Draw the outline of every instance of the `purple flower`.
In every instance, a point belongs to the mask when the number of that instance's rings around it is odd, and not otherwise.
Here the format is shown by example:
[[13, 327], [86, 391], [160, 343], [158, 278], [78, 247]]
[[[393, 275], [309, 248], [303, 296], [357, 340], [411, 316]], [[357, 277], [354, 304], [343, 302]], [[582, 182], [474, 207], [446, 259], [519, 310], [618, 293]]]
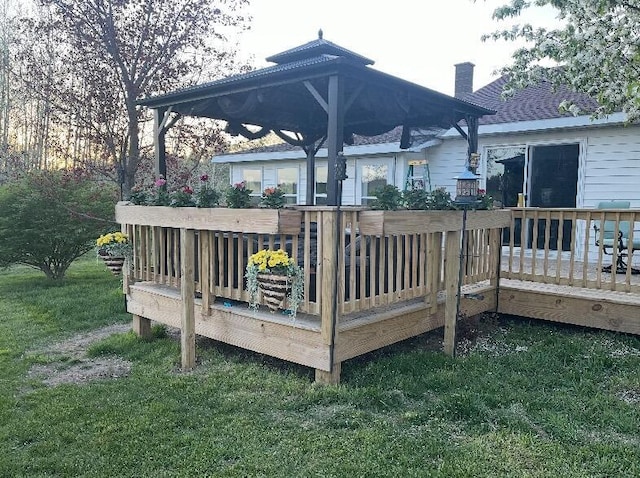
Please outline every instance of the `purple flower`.
[[205, 182], [209, 180], [209, 176], [206, 174], [204, 174], [200, 176], [200, 180], [203, 182]]
[[186, 185], [183, 189], [183, 192], [187, 194], [191, 194], [193, 193], [193, 189], [191, 187], [187, 186]]
[[155, 186], [159, 188], [165, 185], [166, 185], [167, 181], [163, 178], [158, 178], [154, 183]]

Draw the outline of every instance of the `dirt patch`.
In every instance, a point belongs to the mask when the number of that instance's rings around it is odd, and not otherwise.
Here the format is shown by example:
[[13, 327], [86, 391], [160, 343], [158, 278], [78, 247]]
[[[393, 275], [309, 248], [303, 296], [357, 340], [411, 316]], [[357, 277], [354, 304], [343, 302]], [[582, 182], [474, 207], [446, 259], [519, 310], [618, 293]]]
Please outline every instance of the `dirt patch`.
[[119, 357], [98, 357], [92, 358], [87, 356], [87, 351], [90, 345], [114, 334], [127, 332], [131, 328], [130, 324], [115, 324], [85, 333], [76, 335], [64, 341], [56, 343], [46, 347], [30, 351], [28, 355], [35, 355], [43, 362], [32, 366], [28, 373], [29, 377], [37, 379], [49, 386], [55, 386], [63, 384], [81, 384], [100, 379], [115, 378], [126, 376], [130, 373], [131, 363]]

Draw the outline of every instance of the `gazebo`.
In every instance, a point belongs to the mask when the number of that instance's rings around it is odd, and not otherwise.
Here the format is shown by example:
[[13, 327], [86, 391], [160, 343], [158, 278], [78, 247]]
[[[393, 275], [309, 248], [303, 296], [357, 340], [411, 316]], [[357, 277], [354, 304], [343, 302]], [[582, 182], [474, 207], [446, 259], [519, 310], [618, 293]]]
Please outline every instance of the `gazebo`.
[[[273, 131], [286, 141], [305, 149], [308, 159], [306, 204], [282, 209], [252, 209], [242, 214], [227, 208], [179, 208], [118, 204], [115, 216], [131, 239], [134, 253], [122, 285], [135, 331], [142, 336], [150, 334], [150, 320], [181, 328], [182, 368], [195, 367], [195, 334], [314, 368], [317, 381], [338, 383], [343, 361], [445, 325], [445, 352], [454, 352], [456, 321], [459, 313], [471, 315], [496, 308], [501, 229], [510, 223], [510, 211], [476, 211], [467, 217], [466, 211], [375, 211], [360, 207], [341, 207], [341, 182], [345, 177], [343, 145], [351, 142], [354, 135], [377, 135], [402, 126], [401, 148], [411, 147], [411, 128], [454, 127], [468, 140], [467, 164], [477, 149], [478, 118], [492, 111], [372, 69], [372, 61], [322, 38], [321, 31], [318, 39], [267, 58], [273, 66], [139, 101], [155, 111], [156, 173], [166, 175], [164, 138], [167, 130], [181, 114], [227, 121], [227, 132], [254, 139]], [[249, 257], [258, 250], [286, 248], [303, 272], [305, 293], [296, 317], [247, 309], [250, 295], [245, 289], [245, 269]], [[327, 206], [313, 206], [314, 156], [322, 144], [328, 148]]]
[[[353, 135], [376, 136], [402, 126], [401, 148], [409, 148], [411, 128], [439, 127], [456, 129], [468, 140], [468, 155], [477, 152], [478, 118], [493, 111], [372, 69], [374, 61], [324, 39], [320, 29], [318, 39], [266, 58], [273, 66], [139, 101], [139, 104], [153, 109], [155, 114], [156, 173], [166, 176], [165, 149], [165, 133], [178, 115], [197, 116], [227, 121], [227, 133], [256, 140], [272, 131], [288, 143], [302, 147], [308, 156], [306, 205], [313, 205], [314, 155], [321, 146], [326, 144], [328, 151], [327, 205], [340, 205], [340, 184], [343, 170], [340, 159], [343, 145], [352, 143]], [[467, 132], [458, 124], [466, 122]]]

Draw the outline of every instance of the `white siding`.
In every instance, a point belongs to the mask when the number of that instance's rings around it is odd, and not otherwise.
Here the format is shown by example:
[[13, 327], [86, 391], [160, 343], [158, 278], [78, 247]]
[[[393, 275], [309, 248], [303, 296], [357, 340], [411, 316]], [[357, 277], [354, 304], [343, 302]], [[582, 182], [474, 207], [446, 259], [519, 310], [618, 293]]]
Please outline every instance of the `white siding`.
[[[566, 131], [559, 130], [524, 134], [500, 135], [480, 137], [478, 150], [483, 151], [485, 147], [492, 147], [518, 145], [532, 146], [536, 145], [578, 143], [582, 145], [581, 152], [577, 203], [578, 207], [595, 207], [599, 202], [614, 199], [631, 201], [632, 207], [640, 207], [640, 126], [613, 126], [609, 127], [597, 127]], [[439, 155], [431, 160], [431, 164], [448, 159], [446, 155]], [[455, 142], [464, 148], [464, 140], [447, 140], [445, 143]], [[432, 177], [435, 168], [431, 167]]]
[[[550, 130], [531, 133], [499, 134], [479, 137], [479, 151], [484, 152], [486, 147], [495, 147], [519, 145], [525, 146], [576, 143], [581, 144], [577, 207], [594, 207], [601, 201], [615, 199], [631, 201], [631, 206], [640, 208], [640, 126], [601, 126], [597, 127], [568, 130]], [[455, 177], [463, 170], [467, 149], [466, 141], [459, 137], [449, 136], [439, 145], [426, 149], [425, 155], [428, 160], [432, 188], [444, 187], [455, 196]], [[343, 183], [343, 204], [348, 205], [356, 204], [360, 180], [357, 166], [358, 162], [372, 158], [388, 160], [391, 168], [396, 167], [391, 181], [400, 189], [404, 189], [407, 166], [407, 158], [400, 153], [351, 157], [347, 159], [347, 178]], [[241, 182], [243, 168], [263, 168], [263, 187], [274, 186], [276, 179], [276, 167], [298, 167], [299, 173], [298, 204], [303, 204], [306, 196], [306, 160], [277, 160], [270, 161], [231, 163], [231, 183]], [[316, 159], [316, 165], [326, 164], [326, 159]]]
[[585, 205], [595, 206], [599, 201], [616, 200], [631, 200], [631, 207], [640, 207], [640, 127], [620, 127], [589, 131], [587, 146], [587, 164], [585, 178]]
[[429, 148], [426, 155], [429, 163], [429, 170], [432, 189], [443, 188], [447, 189], [453, 197], [455, 193], [456, 182], [454, 177], [459, 175], [463, 170], [465, 164], [467, 152], [467, 144], [465, 140], [458, 138], [445, 141], [440, 145], [435, 147]]

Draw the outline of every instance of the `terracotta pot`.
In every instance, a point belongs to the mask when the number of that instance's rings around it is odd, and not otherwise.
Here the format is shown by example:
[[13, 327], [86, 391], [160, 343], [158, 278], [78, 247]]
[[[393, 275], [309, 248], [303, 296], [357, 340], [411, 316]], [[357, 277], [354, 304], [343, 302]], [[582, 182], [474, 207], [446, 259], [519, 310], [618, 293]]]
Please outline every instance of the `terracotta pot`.
[[257, 277], [258, 285], [262, 293], [264, 302], [273, 313], [279, 309], [285, 309], [286, 307], [285, 303], [287, 294], [291, 288], [291, 278], [285, 275], [265, 274], [258, 274]]

